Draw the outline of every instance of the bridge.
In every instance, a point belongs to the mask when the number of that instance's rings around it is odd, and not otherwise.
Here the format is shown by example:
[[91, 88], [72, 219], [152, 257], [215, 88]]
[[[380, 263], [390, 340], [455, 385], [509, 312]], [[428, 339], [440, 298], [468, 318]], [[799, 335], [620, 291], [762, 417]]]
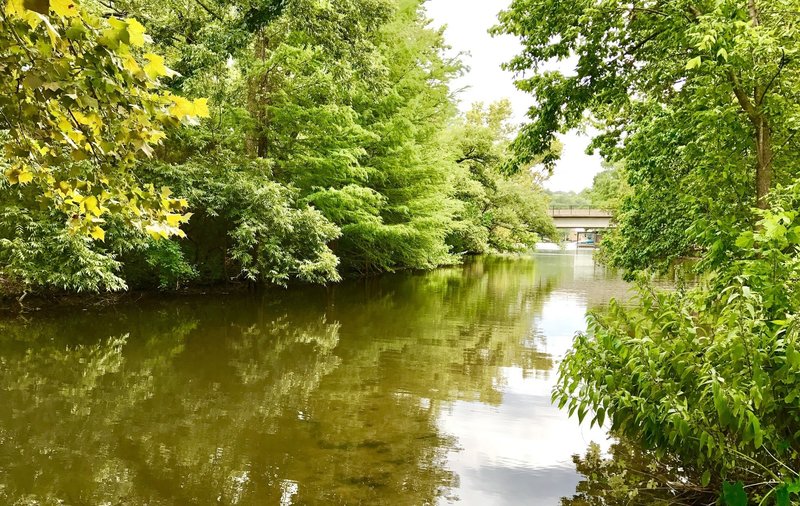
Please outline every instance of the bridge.
[[611, 225], [612, 213], [605, 210], [590, 208], [569, 207], [567, 208], [550, 208], [549, 214], [552, 218], [557, 229], [608, 229]]

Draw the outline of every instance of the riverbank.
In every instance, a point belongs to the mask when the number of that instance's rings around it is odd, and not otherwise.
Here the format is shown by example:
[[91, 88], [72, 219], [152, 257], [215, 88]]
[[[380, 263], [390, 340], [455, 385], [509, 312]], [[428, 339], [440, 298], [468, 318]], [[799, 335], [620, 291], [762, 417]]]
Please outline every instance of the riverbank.
[[16, 314], [40, 311], [49, 307], [100, 307], [131, 303], [135, 303], [143, 299], [164, 297], [213, 296], [221, 296], [259, 290], [270, 289], [265, 286], [259, 287], [245, 283], [231, 283], [223, 285], [203, 286], [192, 286], [184, 287], [174, 290], [129, 290], [117, 292], [97, 293], [69, 293], [65, 292], [31, 293], [0, 294], [0, 314]]
[[[286, 286], [266, 283], [258, 283], [235, 281], [213, 284], [196, 284], [188, 283], [174, 289], [154, 288], [135, 288], [118, 292], [86, 293], [43, 291], [29, 293], [22, 290], [19, 286], [0, 280], [0, 314], [9, 314], [35, 312], [51, 307], [99, 307], [130, 303], [149, 298], [170, 297], [219, 296], [247, 293], [262, 293], [273, 292], [280, 293], [290, 288], [299, 288], [313, 286], [332, 287], [340, 283], [361, 280], [365, 280], [400, 274], [418, 274], [451, 267], [462, 266], [478, 260], [488, 255], [464, 255], [461, 262], [429, 269], [399, 269], [394, 272], [388, 272], [366, 275], [352, 273], [339, 281], [322, 284], [316, 284], [294, 280]], [[527, 253], [497, 253], [489, 256], [496, 258], [518, 258], [529, 257], [533, 252]]]

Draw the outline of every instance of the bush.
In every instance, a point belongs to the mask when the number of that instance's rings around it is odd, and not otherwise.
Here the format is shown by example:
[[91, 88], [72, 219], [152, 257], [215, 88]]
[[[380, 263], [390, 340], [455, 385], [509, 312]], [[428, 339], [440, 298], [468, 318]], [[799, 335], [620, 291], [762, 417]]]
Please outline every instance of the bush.
[[634, 306], [613, 301], [607, 311], [589, 316], [589, 333], [576, 336], [574, 347], [562, 364], [553, 399], [583, 420], [590, 412], [594, 423], [610, 421], [612, 431], [641, 444], [645, 450], [653, 450], [658, 458], [679, 457], [684, 489], [721, 491], [727, 504], [746, 504], [747, 498], [763, 499], [769, 497], [784, 505], [800, 493], [800, 317], [797, 312], [800, 307], [800, 216], [796, 210], [800, 201], [800, 187], [795, 186], [780, 192], [775, 206], [769, 211], [759, 211], [760, 219], [754, 230], [740, 234], [734, 250], [693, 289], [657, 292], [642, 280]]

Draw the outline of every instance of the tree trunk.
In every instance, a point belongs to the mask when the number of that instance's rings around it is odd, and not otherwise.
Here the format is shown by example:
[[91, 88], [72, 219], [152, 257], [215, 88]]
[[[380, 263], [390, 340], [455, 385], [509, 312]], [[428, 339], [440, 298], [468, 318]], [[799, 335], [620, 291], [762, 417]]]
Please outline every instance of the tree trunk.
[[[755, 86], [753, 100], [754, 106], [751, 111], [747, 111], [755, 128], [756, 154], [756, 188], [757, 206], [762, 209], [768, 208], [768, 202], [767, 197], [771, 187], [773, 174], [772, 161], [773, 156], [772, 149], [771, 129], [764, 115], [762, 107], [766, 92], [766, 88]], [[760, 17], [755, 0], [748, 0], [748, 13], [753, 26], [760, 26]]]
[[764, 209], [768, 208], [768, 202], [767, 197], [772, 184], [773, 175], [772, 158], [773, 158], [771, 132], [771, 129], [762, 113], [755, 122], [754, 120], [756, 137], [756, 153], [757, 157], [756, 170], [756, 186], [757, 204], [759, 208]]
[[772, 161], [773, 155], [772, 146], [771, 129], [762, 108], [766, 89], [759, 86], [755, 87], [752, 99], [748, 96], [735, 73], [729, 70], [729, 77], [733, 85], [733, 91], [742, 109], [747, 115], [755, 130], [756, 166], [755, 182], [757, 203], [758, 207], [764, 209], [768, 207], [767, 195], [772, 185], [773, 174]]
[[[268, 116], [266, 110], [270, 89], [269, 79], [270, 81], [269, 71], [265, 71], [263, 75], [249, 76], [248, 91], [248, 108], [255, 125], [250, 141], [252, 153], [259, 157], [267, 157], [269, 152], [269, 139], [265, 133], [268, 121]], [[257, 60], [263, 63], [266, 59], [268, 43], [267, 35], [261, 32], [256, 35], [254, 52]]]

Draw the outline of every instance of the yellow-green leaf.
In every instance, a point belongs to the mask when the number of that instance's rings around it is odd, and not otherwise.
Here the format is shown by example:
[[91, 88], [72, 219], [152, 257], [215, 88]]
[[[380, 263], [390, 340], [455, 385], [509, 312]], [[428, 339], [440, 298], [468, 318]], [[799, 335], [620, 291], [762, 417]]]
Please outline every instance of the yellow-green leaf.
[[164, 238], [165, 239], [169, 237], [169, 231], [161, 224], [152, 224], [145, 227], [146, 232], [150, 234], [156, 240]]
[[166, 138], [166, 133], [160, 130], [150, 130], [149, 133], [149, 142], [152, 143], [158, 143], [162, 140]]
[[144, 45], [145, 41], [145, 27], [135, 19], [130, 18], [126, 20], [127, 22], [127, 29], [129, 36], [129, 41], [131, 46], [138, 47]]
[[182, 215], [178, 214], [169, 214], [167, 215], [166, 216], [167, 224], [172, 227], [178, 227], [183, 220], [183, 219]]
[[77, 5], [73, 0], [50, 0], [50, 9], [54, 12], [60, 16], [67, 17], [73, 17], [79, 14], [78, 10]]
[[27, 9], [23, 0], [8, 0], [5, 7], [6, 14], [24, 20], [34, 30], [41, 22], [41, 17], [33, 10], [29, 10]]
[[209, 111], [207, 103], [209, 99], [205, 98], [198, 98], [193, 101], [193, 111], [195, 116], [205, 118], [209, 117]]
[[152, 53], [147, 53], [143, 56], [149, 61], [144, 67], [145, 73], [152, 79], [156, 79], [160, 77], [167, 76], [174, 73], [164, 65], [164, 59], [162, 56]]
[[183, 97], [174, 95], [169, 97], [173, 101], [173, 105], [170, 109], [170, 113], [185, 123], [196, 123], [196, 118], [209, 116], [209, 111], [206, 98], [201, 98], [191, 101]]
[[125, 69], [134, 74], [140, 71], [140, 67], [137, 61], [132, 55], [128, 54], [122, 58], [123, 66]]
[[180, 118], [192, 115], [193, 108], [193, 104], [187, 99], [183, 97], [179, 96], [172, 96], [171, 98], [174, 103], [170, 109], [170, 113], [175, 116]]
[[94, 196], [88, 196], [83, 202], [84, 207], [86, 211], [98, 217], [102, 214], [102, 211], [98, 204], [98, 199]]
[[689, 60], [686, 65], [686, 69], [689, 70], [696, 68], [700, 66], [702, 62], [702, 57], [701, 59], [700, 55]]
[[23, 171], [20, 171], [17, 177], [18, 177], [18, 182], [21, 184], [25, 184], [30, 183], [33, 179], [33, 174], [32, 172], [25, 170], [21, 170]]
[[97, 226], [94, 226], [90, 232], [90, 236], [95, 239], [97, 240], [104, 241], [105, 239], [105, 232], [101, 227]]
[[25, 168], [10, 168], [5, 171], [5, 175], [8, 180], [10, 184], [25, 184], [31, 182], [33, 179], [33, 173]]

